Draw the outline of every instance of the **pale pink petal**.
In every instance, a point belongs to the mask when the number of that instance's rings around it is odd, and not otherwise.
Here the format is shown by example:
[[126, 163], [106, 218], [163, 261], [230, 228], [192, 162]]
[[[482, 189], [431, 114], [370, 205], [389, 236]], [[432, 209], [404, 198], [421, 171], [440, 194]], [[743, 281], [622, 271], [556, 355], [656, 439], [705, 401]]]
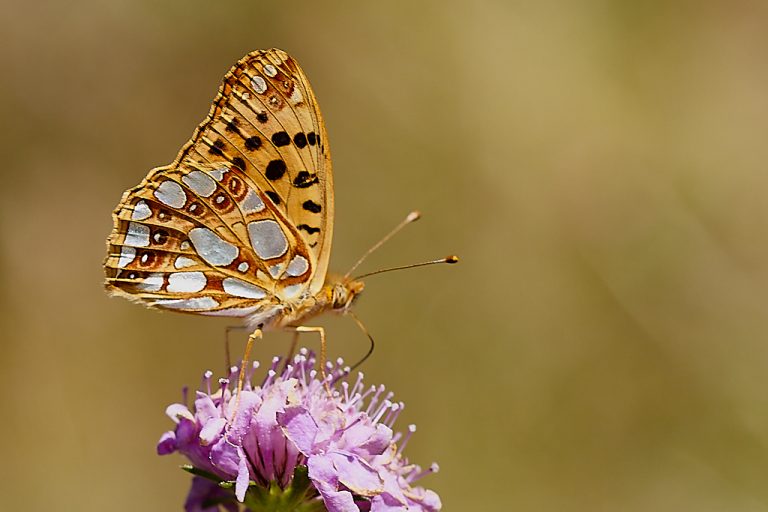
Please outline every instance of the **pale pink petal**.
[[284, 412], [278, 413], [277, 420], [286, 436], [293, 442], [302, 454], [308, 456], [312, 453], [314, 441], [319, 429], [315, 421], [306, 409], [300, 406], [286, 408]]
[[337, 473], [338, 481], [355, 493], [364, 496], [372, 496], [381, 492], [384, 490], [384, 485], [376, 470], [372, 468], [369, 464], [359, 457], [353, 454], [336, 452], [326, 455], [332, 461]]
[[201, 431], [199, 436], [202, 445], [206, 445], [210, 444], [218, 438], [226, 425], [227, 421], [225, 418], [216, 418], [207, 422]]
[[329, 485], [323, 484], [316, 485], [328, 512], [359, 512], [359, 509], [355, 503], [351, 493], [347, 491], [338, 491]]
[[247, 491], [250, 480], [250, 478], [247, 461], [245, 455], [238, 449], [238, 454], [240, 459], [239, 462], [235, 488], [236, 497], [238, 501], [243, 502]]
[[196, 421], [194, 416], [185, 405], [176, 403], [169, 405], [166, 409], [166, 415], [170, 417], [175, 423], [179, 423], [182, 418], [187, 419], [191, 421]]
[[166, 455], [172, 453], [177, 450], [176, 440], [176, 436], [174, 431], [168, 431], [163, 434], [158, 442], [157, 447], [157, 453], [160, 455]]

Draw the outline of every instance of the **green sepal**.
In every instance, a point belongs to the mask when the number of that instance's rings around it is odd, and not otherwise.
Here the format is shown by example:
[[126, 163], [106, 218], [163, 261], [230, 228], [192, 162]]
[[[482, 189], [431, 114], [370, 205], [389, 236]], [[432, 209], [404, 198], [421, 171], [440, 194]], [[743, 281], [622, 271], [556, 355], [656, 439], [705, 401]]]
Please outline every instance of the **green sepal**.
[[213, 481], [217, 483], [221, 483], [221, 478], [211, 473], [193, 466], [186, 464], [179, 467], [183, 470], [196, 476], [199, 476]]
[[262, 487], [254, 482], [250, 483], [244, 502], [247, 507], [254, 512], [326, 512], [323, 502], [310, 492], [314, 490], [308, 477], [308, 468], [304, 465], [296, 466], [291, 484], [283, 491], [276, 482], [270, 483], [269, 487]]
[[[295, 469], [290, 485], [284, 490], [275, 482], [271, 482], [268, 487], [262, 486], [251, 480], [243, 503], [251, 512], [326, 512], [323, 502], [318, 497], [308, 476], [308, 469], [306, 465], [298, 465]], [[236, 486], [234, 481], [223, 480], [219, 477], [209, 472], [190, 465], [181, 465], [183, 470], [194, 475], [216, 482], [221, 488], [231, 490]], [[230, 498], [223, 498], [215, 499], [205, 503], [206, 507], [224, 503], [230, 503], [234, 501], [234, 496]]]

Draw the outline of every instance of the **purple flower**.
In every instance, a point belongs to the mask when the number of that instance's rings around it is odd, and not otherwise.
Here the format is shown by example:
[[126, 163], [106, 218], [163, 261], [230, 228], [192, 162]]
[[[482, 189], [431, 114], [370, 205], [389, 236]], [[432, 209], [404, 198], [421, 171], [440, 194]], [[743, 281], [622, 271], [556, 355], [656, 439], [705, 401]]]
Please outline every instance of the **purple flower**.
[[[261, 385], [251, 384], [258, 362], [245, 375], [245, 384], [238, 400], [235, 389], [239, 371], [233, 367], [227, 379], [220, 379], [214, 390], [211, 372], [206, 372], [192, 409], [179, 403], [168, 406], [167, 413], [177, 424], [175, 430], [164, 433], [156, 448], [161, 455], [178, 451], [190, 460], [196, 477], [185, 505], [186, 511], [215, 512], [220, 504], [228, 510], [237, 510], [235, 498], [250, 510], [294, 510], [284, 503], [315, 505], [330, 512], [391, 512], [395, 511], [430, 512], [441, 510], [440, 498], [434, 492], [412, 485], [423, 476], [438, 470], [434, 464], [425, 470], [409, 463], [402, 453], [415, 427], [411, 425], [405, 435], [393, 432], [392, 427], [404, 405], [392, 402], [392, 392], [386, 393], [384, 386], [365, 388], [362, 373], [351, 383], [341, 360], [327, 367], [328, 388], [318, 376], [313, 354], [303, 348], [290, 364], [281, 369], [280, 358], [275, 358]], [[276, 501], [270, 506], [263, 505], [271, 499]]]

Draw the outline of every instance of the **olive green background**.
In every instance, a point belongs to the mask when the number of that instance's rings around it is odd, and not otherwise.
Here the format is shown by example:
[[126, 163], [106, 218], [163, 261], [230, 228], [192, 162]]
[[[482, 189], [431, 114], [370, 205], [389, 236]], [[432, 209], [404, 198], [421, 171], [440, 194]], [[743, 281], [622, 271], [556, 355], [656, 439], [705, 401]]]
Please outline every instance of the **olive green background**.
[[[156, 457], [155, 442], [171, 425], [163, 410], [208, 368], [222, 370], [224, 320], [154, 312], [103, 294], [101, 265], [113, 210], [124, 190], [138, 183], [150, 168], [169, 162], [205, 115], [224, 72], [250, 49], [281, 47], [297, 58], [312, 81], [326, 120], [334, 158], [337, 214], [332, 268], [344, 272], [357, 256], [414, 207], [425, 215], [364, 265], [368, 270], [457, 253], [462, 264], [372, 277], [356, 310], [378, 341], [378, 350], [364, 368], [368, 383], [384, 383], [408, 404], [398, 426], [419, 425], [406, 453], [416, 462], [440, 461], [441, 472], [422, 481], [442, 496], [446, 511], [768, 511], [768, 76], [768, 4], [756, 1], [558, 1], [238, 2], [228, 0], [4, 2], [0, 28], [1, 203], [0, 506], [3, 510], [124, 511], [180, 510], [190, 478], [178, 469], [181, 457]], [[348, 318], [326, 318], [331, 354], [355, 360], [366, 350], [366, 341]], [[284, 352], [288, 337], [272, 333], [257, 347], [258, 358]]]

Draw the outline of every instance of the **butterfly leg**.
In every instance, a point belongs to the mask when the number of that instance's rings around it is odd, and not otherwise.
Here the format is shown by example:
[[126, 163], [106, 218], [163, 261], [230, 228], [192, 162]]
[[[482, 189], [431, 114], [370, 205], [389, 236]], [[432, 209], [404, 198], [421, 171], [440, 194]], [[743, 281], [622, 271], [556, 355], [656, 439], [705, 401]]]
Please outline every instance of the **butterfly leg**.
[[321, 342], [320, 355], [320, 370], [324, 385], [329, 395], [331, 394], [330, 386], [327, 377], [326, 370], [325, 372], [327, 357], [325, 331], [323, 327], [293, 326], [287, 328], [297, 333], [308, 332], [315, 332], [319, 333]]
[[238, 380], [236, 398], [234, 411], [232, 417], [233, 419], [235, 417], [239, 409], [239, 405], [241, 397], [241, 392], [243, 388], [246, 374], [246, 369], [250, 356], [251, 351], [256, 339], [262, 339], [262, 330], [257, 327], [249, 336], [241, 363]]

